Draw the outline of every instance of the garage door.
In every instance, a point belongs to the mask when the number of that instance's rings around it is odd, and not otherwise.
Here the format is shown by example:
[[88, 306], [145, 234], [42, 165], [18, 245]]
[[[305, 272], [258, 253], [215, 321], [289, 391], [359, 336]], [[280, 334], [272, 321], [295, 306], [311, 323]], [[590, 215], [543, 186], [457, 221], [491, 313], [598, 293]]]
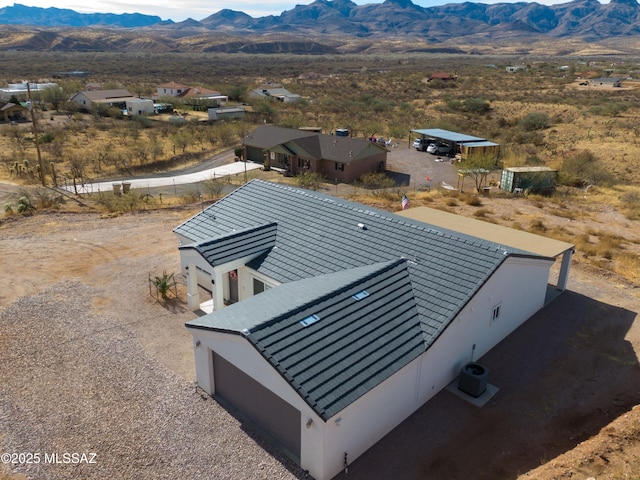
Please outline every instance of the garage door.
[[300, 459], [301, 417], [299, 411], [242, 371], [214, 352], [213, 356], [215, 389], [217, 395], [234, 406], [278, 441], [296, 457]]

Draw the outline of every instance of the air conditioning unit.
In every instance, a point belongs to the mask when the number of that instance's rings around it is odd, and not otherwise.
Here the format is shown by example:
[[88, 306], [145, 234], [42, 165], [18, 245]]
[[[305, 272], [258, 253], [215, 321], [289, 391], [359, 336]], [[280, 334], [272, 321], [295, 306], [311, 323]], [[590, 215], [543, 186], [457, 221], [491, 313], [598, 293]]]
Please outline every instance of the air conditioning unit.
[[482, 395], [487, 390], [489, 370], [478, 363], [470, 362], [463, 366], [460, 373], [458, 384], [458, 389], [476, 398]]

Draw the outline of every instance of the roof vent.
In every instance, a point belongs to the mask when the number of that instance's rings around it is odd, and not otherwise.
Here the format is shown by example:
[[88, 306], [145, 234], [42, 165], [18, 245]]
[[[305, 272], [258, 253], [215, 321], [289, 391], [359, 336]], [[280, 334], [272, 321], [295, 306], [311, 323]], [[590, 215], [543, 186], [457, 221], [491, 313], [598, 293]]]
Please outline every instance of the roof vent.
[[315, 314], [314, 314], [305, 318], [299, 322], [302, 326], [306, 327], [320, 320], [319, 316]]
[[358, 223], [357, 225], [359, 229], [363, 230], [367, 230], [367, 228], [365, 224], [363, 223]]

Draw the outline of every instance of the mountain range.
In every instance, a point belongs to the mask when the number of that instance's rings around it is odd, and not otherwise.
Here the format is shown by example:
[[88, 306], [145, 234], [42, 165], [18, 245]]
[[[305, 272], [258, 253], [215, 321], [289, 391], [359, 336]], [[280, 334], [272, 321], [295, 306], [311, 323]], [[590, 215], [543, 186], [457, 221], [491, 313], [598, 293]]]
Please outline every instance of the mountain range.
[[[256, 51], [256, 43], [265, 43], [265, 37], [278, 35], [279, 47], [273, 47], [272, 39], [268, 40], [271, 49], [300, 53], [324, 53], [339, 50], [339, 46], [327, 38], [367, 39], [370, 45], [376, 39], [418, 39], [420, 44], [436, 45], [455, 39], [467, 39], [468, 43], [514, 38], [578, 39], [585, 42], [595, 42], [615, 38], [640, 38], [640, 6], [636, 0], [612, 0], [607, 5], [595, 0], [577, 0], [550, 6], [532, 2], [486, 4], [469, 2], [422, 8], [409, 0], [387, 0], [383, 2], [358, 5], [350, 0], [316, 0], [309, 5], [298, 5], [280, 14], [254, 18], [242, 12], [224, 9], [201, 20], [188, 19], [182, 22], [162, 21], [160, 17], [140, 14], [83, 14], [67, 9], [28, 7], [17, 4], [0, 9], [0, 24], [4, 24], [6, 32], [18, 31], [31, 33], [13, 42], [5, 38], [0, 43], [0, 49], [71, 50], [131, 50], [146, 44], [146, 50], [175, 51]], [[89, 26], [93, 31], [91, 37], [80, 32]], [[296, 47], [286, 46], [283, 42], [296, 42]], [[112, 39], [105, 43], [105, 35]], [[37, 37], [37, 42], [29, 40]]]

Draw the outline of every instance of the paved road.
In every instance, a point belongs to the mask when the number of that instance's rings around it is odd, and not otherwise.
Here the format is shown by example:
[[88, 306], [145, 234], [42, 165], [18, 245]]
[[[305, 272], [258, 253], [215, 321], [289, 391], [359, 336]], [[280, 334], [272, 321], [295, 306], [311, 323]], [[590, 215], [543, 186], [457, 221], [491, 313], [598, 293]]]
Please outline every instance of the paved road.
[[[191, 167], [180, 172], [167, 173], [152, 177], [125, 177], [109, 181], [97, 182], [76, 187], [78, 193], [93, 193], [109, 191], [113, 191], [114, 185], [130, 184], [130, 189], [151, 188], [190, 184], [241, 173], [262, 167], [262, 165], [250, 162], [233, 162], [233, 153], [224, 152], [202, 163], [195, 167]], [[72, 185], [61, 187], [75, 194], [76, 188]]]

